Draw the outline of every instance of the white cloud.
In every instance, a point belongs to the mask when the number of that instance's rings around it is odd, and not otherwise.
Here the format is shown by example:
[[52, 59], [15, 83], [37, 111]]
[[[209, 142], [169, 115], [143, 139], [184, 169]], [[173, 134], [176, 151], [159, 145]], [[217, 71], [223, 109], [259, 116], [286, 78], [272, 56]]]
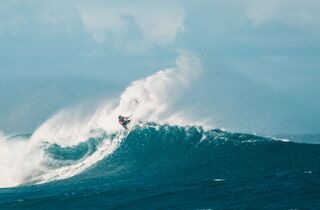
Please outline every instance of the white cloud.
[[320, 32], [320, 1], [314, 0], [270, 0], [266, 1], [254, 0], [250, 0], [245, 4], [247, 5], [246, 16], [252, 20], [256, 26], [270, 21], [274, 21], [293, 27], [303, 29], [310, 29], [315, 31]]
[[174, 41], [175, 38], [179, 31], [182, 31], [184, 28], [183, 23], [185, 16], [184, 12], [181, 8], [174, 6], [175, 7], [166, 6], [168, 7], [149, 6], [148, 12], [142, 11], [145, 9], [140, 7], [132, 8], [132, 14], [134, 18], [136, 23], [142, 30], [147, 40], [159, 44], [166, 44]]
[[[163, 45], [168, 44], [173, 42], [178, 33], [184, 29], [183, 22], [185, 17], [185, 13], [183, 9], [175, 4], [171, 5], [161, 4], [147, 3], [143, 5], [133, 5], [129, 3], [125, 5], [113, 5], [83, 4], [78, 6], [79, 11], [86, 30], [93, 38], [96, 41], [100, 43], [108, 43], [112, 42], [121, 43], [124, 45], [129, 45], [133, 44], [136, 48], [136, 44], [131, 42], [139, 42], [139, 44], [143, 46], [155, 44]], [[138, 30], [139, 37], [129, 39], [125, 39], [127, 35], [130, 35], [132, 27]]]
[[134, 2], [117, 2], [113, 3], [109, 1], [105, 2], [96, 0], [92, 1], [64, 1], [58, 0], [53, 2], [45, 1], [32, 0], [31, 3], [19, 2], [21, 1], [6, 2], [6, 7], [0, 8], [1, 13], [0, 28], [0, 32], [10, 31], [14, 26], [18, 29], [26, 25], [43, 28], [55, 24], [60, 26], [69, 31], [83, 29], [95, 42], [107, 45], [131, 52], [136, 51], [142, 51], [154, 45], [165, 45], [173, 42], [179, 32], [183, 31], [184, 27], [185, 12], [183, 6], [177, 3], [171, 2], [161, 2], [161, 3], [145, 1]]
[[80, 12], [82, 20], [84, 24], [86, 30], [93, 38], [96, 42], [102, 43], [106, 41], [107, 35], [108, 32], [112, 32], [116, 34], [120, 34], [125, 33], [127, 26], [128, 28], [126, 21], [122, 18], [121, 11], [116, 8], [112, 8], [104, 7], [106, 8], [94, 7], [79, 7]]

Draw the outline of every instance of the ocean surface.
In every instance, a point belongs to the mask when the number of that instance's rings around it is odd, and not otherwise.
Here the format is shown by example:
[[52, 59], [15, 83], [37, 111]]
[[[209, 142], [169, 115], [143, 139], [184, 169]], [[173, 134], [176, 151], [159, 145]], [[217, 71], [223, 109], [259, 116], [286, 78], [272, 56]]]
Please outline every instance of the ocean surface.
[[[186, 127], [152, 123], [139, 123], [129, 132], [108, 133], [102, 130], [92, 131], [95, 135], [72, 146], [62, 145], [48, 141], [43, 143], [41, 147], [45, 158], [41, 159], [41, 167], [26, 176], [22, 167], [20, 172], [25, 174], [17, 182], [3, 181], [0, 190], [0, 209], [6, 210], [15, 209], [73, 209], [77, 210], [98, 209], [289, 209], [320, 209], [320, 145], [316, 144], [320, 142], [319, 136], [315, 136], [308, 142], [309, 136], [299, 136], [300, 142], [294, 142], [291, 137], [273, 138], [258, 136], [253, 134], [235, 133], [218, 129], [206, 130], [198, 126], [190, 126]], [[8, 142], [28, 142], [33, 135], [19, 135], [4, 139]]]

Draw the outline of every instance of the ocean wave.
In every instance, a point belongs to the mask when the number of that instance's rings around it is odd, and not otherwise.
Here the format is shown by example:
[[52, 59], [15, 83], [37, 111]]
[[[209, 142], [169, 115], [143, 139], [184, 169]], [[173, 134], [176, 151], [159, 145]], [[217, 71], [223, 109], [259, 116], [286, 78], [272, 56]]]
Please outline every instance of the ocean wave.
[[[122, 174], [133, 174], [148, 170], [148, 174], [180, 177], [187, 173], [193, 174], [197, 171], [208, 179], [213, 177], [217, 180], [248, 178], [252, 176], [259, 176], [269, 174], [276, 174], [284, 170], [293, 170], [304, 171], [315, 170], [318, 166], [311, 157], [317, 158], [320, 147], [290, 142], [285, 142], [252, 134], [237, 133], [225, 131], [218, 129], [206, 130], [200, 126], [176, 126], [167, 124], [147, 123], [138, 123], [129, 134], [122, 134], [120, 138], [113, 134], [113, 140], [103, 136], [95, 139], [91, 139], [72, 148], [62, 148], [52, 145], [47, 152], [47, 156], [50, 156], [50, 161], [64, 163], [61, 168], [56, 168], [48, 174], [42, 176], [40, 183], [73, 177], [77, 180], [99, 177], [105, 177]], [[310, 154], [311, 146], [315, 152]]]
[[[110, 133], [103, 131], [93, 131], [95, 135], [72, 146], [60, 145], [49, 140], [42, 145], [43, 158], [37, 170], [33, 170], [32, 176], [26, 178], [19, 184], [24, 186], [1, 189], [0, 209], [19, 209], [22, 203], [31, 208], [55, 208], [81, 209], [84, 198], [86, 203], [85, 208], [99, 206], [98, 209], [121, 208], [129, 208], [133, 207], [141, 209], [177, 207], [175, 208], [191, 208], [195, 209], [200, 207], [217, 209], [223, 206], [244, 209], [248, 206], [248, 195], [255, 200], [250, 201], [250, 206], [258, 210], [261, 204], [254, 201], [274, 200], [274, 194], [285, 195], [287, 199], [280, 199], [272, 208], [288, 207], [305, 205], [310, 197], [318, 197], [318, 183], [320, 172], [320, 145], [280, 141], [272, 138], [249, 134], [231, 132], [218, 129], [205, 129], [200, 126], [182, 126], [145, 122], [138, 122], [129, 133], [125, 131]], [[53, 201], [52, 206], [43, 206], [49, 197]], [[309, 208], [313, 210], [316, 204], [310, 203]], [[229, 203], [235, 199], [238, 203]]]
[[[233, 177], [245, 177], [249, 174], [254, 175], [263, 174], [267, 172], [271, 174], [277, 173], [277, 170], [292, 169], [304, 171], [314, 170], [314, 161], [310, 161], [310, 156], [318, 157], [318, 153], [311, 153], [307, 149], [311, 145], [280, 141], [276, 139], [251, 134], [237, 133], [215, 129], [207, 130], [200, 126], [179, 126], [175, 125], [140, 122], [134, 126], [130, 133], [125, 131], [108, 134], [104, 131], [100, 131], [94, 136], [73, 146], [62, 146], [55, 143], [46, 142], [41, 145], [43, 156], [37, 168], [21, 179], [19, 184], [36, 184], [75, 177], [79, 179], [84, 179], [122, 173], [135, 173], [140, 170], [147, 170], [153, 173], [166, 171], [170, 174], [192, 173], [195, 169], [209, 177], [224, 177], [217, 180]], [[318, 151], [318, 145], [313, 145], [313, 150]], [[312, 166], [307, 165], [311, 162]]]

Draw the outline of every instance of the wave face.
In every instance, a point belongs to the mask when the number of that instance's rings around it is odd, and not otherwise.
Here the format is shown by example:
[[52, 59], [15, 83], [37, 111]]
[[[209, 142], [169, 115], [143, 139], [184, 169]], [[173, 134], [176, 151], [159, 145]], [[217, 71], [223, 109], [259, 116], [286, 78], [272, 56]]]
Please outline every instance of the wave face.
[[[235, 133], [219, 130], [205, 130], [201, 127], [194, 126], [184, 127], [165, 124], [161, 125], [153, 123], [140, 123], [134, 127], [130, 134], [121, 133], [109, 134], [102, 132], [98, 135], [76, 145], [63, 147], [57, 144], [50, 144], [45, 147], [46, 167], [52, 169], [46, 174], [40, 175], [41, 179], [37, 179], [23, 186], [0, 190], [0, 209], [110, 209], [114, 208], [161, 209], [175, 208], [184, 209], [224, 209], [228, 208], [237, 209], [315, 209], [320, 206], [320, 145], [302, 144], [291, 142], [286, 142], [250, 134]], [[43, 183], [48, 181], [54, 181], [43, 184], [34, 185], [34, 183]]]

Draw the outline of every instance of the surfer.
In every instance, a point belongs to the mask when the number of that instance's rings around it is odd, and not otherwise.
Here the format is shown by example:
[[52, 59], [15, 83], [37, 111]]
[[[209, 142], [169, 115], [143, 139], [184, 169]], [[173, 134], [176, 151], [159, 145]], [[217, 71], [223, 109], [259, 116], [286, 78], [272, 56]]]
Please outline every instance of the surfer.
[[[118, 117], [119, 124], [120, 124], [127, 130], [129, 130], [127, 126], [131, 121], [131, 119], [129, 119], [133, 116], [133, 112], [131, 115], [127, 117], [120, 115]], [[138, 99], [133, 99], [133, 103], [134, 101], [138, 106], [139, 102]], [[131, 105], [132, 107], [132, 104]]]
[[127, 130], [128, 130], [128, 127], [127, 126], [131, 121], [130, 117], [126, 117], [119, 115], [118, 118], [120, 124]]

